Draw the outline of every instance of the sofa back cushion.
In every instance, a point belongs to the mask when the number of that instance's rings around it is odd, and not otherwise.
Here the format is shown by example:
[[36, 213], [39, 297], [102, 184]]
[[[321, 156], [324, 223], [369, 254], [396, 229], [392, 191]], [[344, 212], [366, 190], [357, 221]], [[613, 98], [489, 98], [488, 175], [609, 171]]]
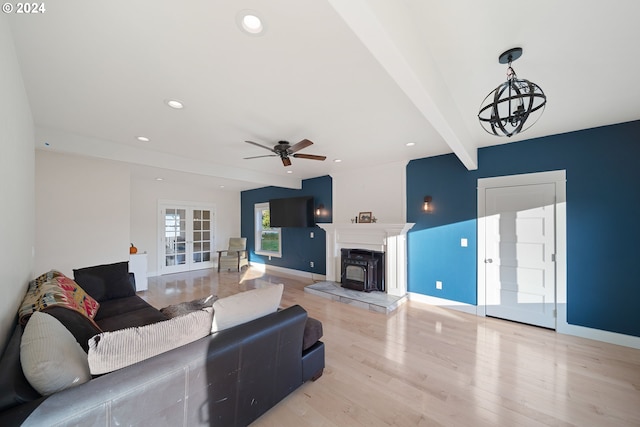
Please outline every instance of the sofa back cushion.
[[117, 263], [100, 265], [82, 268], [73, 270], [75, 280], [85, 291], [99, 302], [116, 298], [121, 298], [135, 295], [135, 290], [129, 279], [129, 272], [128, 261], [125, 261]]
[[101, 328], [94, 322], [88, 319], [76, 311], [54, 306], [43, 311], [52, 316], [58, 320], [74, 337], [85, 353], [88, 353], [88, 342], [91, 337], [102, 332]]
[[214, 333], [258, 318], [274, 312], [278, 309], [282, 295], [284, 286], [283, 284], [278, 284], [254, 289], [236, 294], [216, 300], [213, 305], [214, 314], [212, 323], [211, 332]]
[[92, 338], [89, 342], [88, 360], [91, 374], [95, 375], [107, 373], [136, 363], [207, 336], [210, 332], [211, 318], [212, 320], [211, 308], [200, 310], [164, 321], [148, 325], [101, 333]]

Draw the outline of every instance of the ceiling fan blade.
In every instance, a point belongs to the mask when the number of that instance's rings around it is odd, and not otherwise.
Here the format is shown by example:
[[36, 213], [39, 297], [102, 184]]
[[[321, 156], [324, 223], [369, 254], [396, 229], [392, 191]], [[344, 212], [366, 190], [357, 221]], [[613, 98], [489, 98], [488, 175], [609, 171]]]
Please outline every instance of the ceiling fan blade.
[[274, 154], [270, 154], [272, 155], [267, 155], [255, 156], [242, 158], [245, 159], [251, 159], [267, 157], [275, 157], [278, 155]]
[[272, 147], [270, 147], [251, 141], [244, 141], [251, 144], [268, 150], [272, 152], [276, 152], [275, 151]]
[[293, 157], [307, 159], [324, 161], [326, 158], [326, 156], [317, 155], [307, 154], [294, 154]]
[[282, 162], [285, 167], [290, 166], [292, 164], [290, 159], [287, 157], [282, 157]]
[[313, 145], [313, 142], [307, 139], [304, 139], [290, 147], [288, 150], [289, 153], [294, 153], [311, 145]]

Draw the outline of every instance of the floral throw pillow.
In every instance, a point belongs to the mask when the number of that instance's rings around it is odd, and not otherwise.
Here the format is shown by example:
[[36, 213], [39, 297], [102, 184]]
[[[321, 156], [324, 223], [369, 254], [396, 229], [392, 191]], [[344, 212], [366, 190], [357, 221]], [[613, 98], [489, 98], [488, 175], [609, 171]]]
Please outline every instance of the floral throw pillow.
[[20, 323], [24, 325], [33, 312], [38, 311], [44, 311], [48, 308], [53, 307], [62, 307], [74, 310], [80, 313], [92, 322], [99, 308], [99, 303], [84, 291], [76, 282], [56, 270], [52, 270], [41, 275], [29, 283], [29, 287], [21, 305], [19, 312]]

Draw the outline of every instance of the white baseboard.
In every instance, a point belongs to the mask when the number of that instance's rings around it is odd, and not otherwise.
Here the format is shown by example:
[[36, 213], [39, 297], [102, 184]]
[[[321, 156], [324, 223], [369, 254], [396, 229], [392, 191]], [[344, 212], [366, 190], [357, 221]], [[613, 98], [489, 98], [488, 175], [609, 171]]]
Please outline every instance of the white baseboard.
[[275, 274], [287, 275], [292, 276], [306, 278], [310, 278], [314, 281], [325, 281], [327, 276], [310, 272], [297, 270], [265, 264], [260, 264], [255, 262], [251, 262], [251, 267], [260, 271], [268, 272], [272, 272]]
[[560, 333], [594, 340], [622, 346], [640, 349], [640, 337], [632, 336], [613, 332], [600, 330], [566, 323], [562, 324], [559, 323], [556, 330], [559, 334]]
[[[640, 337], [633, 336], [607, 331], [581, 326], [569, 324], [565, 321], [558, 319], [556, 331], [558, 333], [585, 338], [622, 346], [640, 349]], [[480, 316], [484, 315], [481, 307], [464, 303], [416, 293], [407, 293], [410, 300], [459, 311]], [[561, 308], [557, 311], [561, 318], [567, 312]]]
[[469, 304], [445, 299], [440, 298], [427, 295], [409, 292], [408, 295], [409, 300], [415, 301], [432, 305], [444, 308], [447, 308], [471, 314], [477, 315], [477, 307]]

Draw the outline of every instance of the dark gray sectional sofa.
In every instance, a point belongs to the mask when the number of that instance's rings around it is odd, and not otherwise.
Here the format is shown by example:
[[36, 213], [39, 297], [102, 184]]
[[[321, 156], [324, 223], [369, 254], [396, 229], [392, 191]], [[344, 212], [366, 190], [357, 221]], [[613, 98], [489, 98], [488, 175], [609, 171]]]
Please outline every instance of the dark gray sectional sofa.
[[[110, 426], [130, 425], [213, 426], [245, 426], [252, 422], [305, 382], [321, 377], [324, 367], [324, 345], [319, 339], [322, 334], [322, 323], [308, 317], [306, 312], [301, 306], [293, 306], [216, 333], [135, 364], [94, 378], [88, 382], [45, 397], [40, 396], [29, 384], [22, 373], [19, 356], [22, 327], [17, 326], [0, 360], [0, 425], [48, 426], [89, 425]], [[129, 295], [101, 295], [100, 308], [94, 320], [102, 330], [109, 331], [167, 320], [166, 316], [133, 293]], [[74, 316], [75, 312], [61, 308], [47, 311], [67, 327], [86, 351], [86, 340], [97, 333]]]

